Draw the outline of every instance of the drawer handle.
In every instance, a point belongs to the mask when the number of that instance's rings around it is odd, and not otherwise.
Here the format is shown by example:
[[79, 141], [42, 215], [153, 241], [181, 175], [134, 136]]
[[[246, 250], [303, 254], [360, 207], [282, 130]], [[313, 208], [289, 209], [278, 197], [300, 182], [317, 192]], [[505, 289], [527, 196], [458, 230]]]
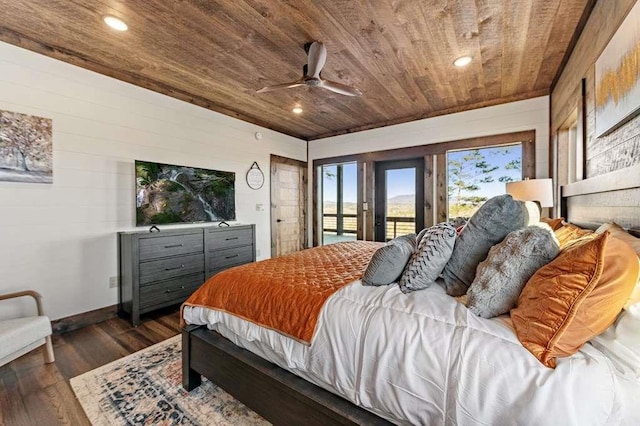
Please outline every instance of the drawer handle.
[[185, 288], [185, 286], [182, 286], [178, 289], [169, 289], [165, 290], [165, 293], [171, 293], [177, 291], [184, 290]]
[[168, 268], [165, 268], [165, 271], [170, 271], [175, 270], [182, 269], [186, 266], [183, 264], [180, 265], [180, 266]]
[[171, 248], [183, 247], [183, 244], [181, 243], [182, 244], [166, 245], [164, 246], [166, 249]]
[[230, 238], [226, 238], [226, 241], [234, 240], [238, 240], [238, 237], [228, 237]]
[[235, 254], [233, 255], [227, 256], [224, 258], [229, 259], [234, 258], [239, 256], [239, 254]]

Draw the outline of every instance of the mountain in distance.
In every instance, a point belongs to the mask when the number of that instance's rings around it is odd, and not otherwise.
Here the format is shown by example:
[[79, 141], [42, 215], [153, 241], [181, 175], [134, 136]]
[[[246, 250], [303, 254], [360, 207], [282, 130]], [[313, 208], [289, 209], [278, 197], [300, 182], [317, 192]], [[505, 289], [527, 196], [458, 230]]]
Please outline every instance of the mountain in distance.
[[415, 202], [415, 194], [401, 194], [403, 195], [398, 195], [391, 198], [387, 201], [388, 205], [397, 204], [414, 204]]
[[[391, 198], [387, 201], [387, 205], [399, 205], [408, 204], [413, 205], [415, 202], [415, 194], [401, 194], [403, 195], [398, 195]], [[336, 211], [336, 201], [324, 201], [324, 209], [327, 211]], [[343, 204], [343, 211], [351, 210], [355, 211], [356, 207], [356, 203], [354, 202], [345, 201]]]
[[[402, 194], [390, 198], [387, 203], [387, 214], [390, 216], [413, 217], [415, 214], [415, 194]], [[326, 214], [335, 214], [337, 210], [336, 201], [324, 201], [323, 212]], [[357, 204], [354, 202], [343, 202], [343, 214], [357, 214]]]
[[[357, 203], [345, 201], [343, 204], [343, 213], [348, 214], [357, 214]], [[337, 210], [337, 203], [334, 201], [324, 201], [324, 213], [335, 213]]]

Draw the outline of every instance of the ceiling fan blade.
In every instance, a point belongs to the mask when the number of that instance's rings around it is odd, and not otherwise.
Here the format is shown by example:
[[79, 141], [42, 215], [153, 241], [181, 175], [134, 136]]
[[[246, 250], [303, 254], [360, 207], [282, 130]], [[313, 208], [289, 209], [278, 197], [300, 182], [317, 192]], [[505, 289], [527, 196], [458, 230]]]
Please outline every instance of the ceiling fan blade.
[[320, 73], [326, 62], [327, 54], [326, 47], [321, 43], [317, 42], [313, 42], [309, 48], [308, 57], [308, 72], [306, 75], [313, 78], [319, 78]]
[[267, 86], [257, 91], [256, 93], [263, 93], [272, 91], [276, 90], [292, 88], [303, 86], [305, 84], [299, 81], [295, 81], [297, 82], [293, 82], [280, 84], [269, 86]]
[[340, 94], [351, 96], [361, 96], [362, 94], [358, 89], [345, 85], [327, 80], [323, 80], [319, 86], [320, 87], [327, 89]]

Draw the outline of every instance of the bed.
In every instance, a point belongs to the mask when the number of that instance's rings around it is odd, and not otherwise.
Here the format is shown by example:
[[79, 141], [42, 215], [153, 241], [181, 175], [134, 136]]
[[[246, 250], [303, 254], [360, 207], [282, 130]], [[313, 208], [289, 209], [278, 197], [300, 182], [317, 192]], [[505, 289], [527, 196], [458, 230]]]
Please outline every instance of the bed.
[[[183, 385], [189, 390], [199, 385], [202, 376], [207, 377], [274, 424], [512, 424], [640, 424], [640, 411], [635, 405], [640, 398], [640, 383], [637, 375], [598, 348], [597, 344], [586, 344], [577, 354], [559, 361], [555, 370], [545, 367], [526, 351], [516, 337], [509, 316], [503, 316], [488, 320], [477, 317], [438, 285], [406, 296], [395, 286], [365, 287], [356, 281], [339, 289], [322, 306], [311, 345], [227, 313], [195, 306], [184, 309], [183, 352]], [[564, 188], [563, 203], [568, 220], [590, 228], [612, 219], [629, 228], [640, 228], [639, 183], [631, 179], [616, 179], [616, 175], [592, 179]], [[610, 207], [612, 196], [629, 204]]]

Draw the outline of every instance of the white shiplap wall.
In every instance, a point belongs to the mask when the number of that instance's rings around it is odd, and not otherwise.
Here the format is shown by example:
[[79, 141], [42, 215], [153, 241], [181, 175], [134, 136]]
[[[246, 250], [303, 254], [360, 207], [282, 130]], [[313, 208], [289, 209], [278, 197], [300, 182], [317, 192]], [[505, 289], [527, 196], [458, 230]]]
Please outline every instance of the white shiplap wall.
[[499, 134], [530, 130], [536, 130], [536, 177], [548, 177], [549, 111], [549, 97], [545, 96], [531, 99], [431, 118], [360, 132], [316, 140], [309, 142], [309, 160], [360, 153], [415, 146]]
[[[135, 227], [134, 184], [134, 159], [138, 159], [236, 172], [236, 210], [239, 223], [256, 223], [258, 258], [266, 258], [270, 255], [269, 159], [270, 153], [306, 161], [306, 142], [201, 108], [4, 43], [0, 43], [0, 109], [51, 118], [53, 122], [54, 183], [50, 185], [0, 182], [0, 294], [28, 288], [42, 292], [49, 317], [55, 319], [115, 304], [118, 290], [109, 287], [109, 277], [117, 276], [117, 255], [116, 232]], [[255, 160], [265, 172], [265, 185], [257, 192], [246, 186], [245, 173]], [[27, 301], [17, 304], [0, 302], [0, 319], [21, 311], [31, 311]], [[265, 136], [259, 141], [254, 138], [256, 130]], [[265, 211], [256, 211], [256, 204], [262, 204]]]

